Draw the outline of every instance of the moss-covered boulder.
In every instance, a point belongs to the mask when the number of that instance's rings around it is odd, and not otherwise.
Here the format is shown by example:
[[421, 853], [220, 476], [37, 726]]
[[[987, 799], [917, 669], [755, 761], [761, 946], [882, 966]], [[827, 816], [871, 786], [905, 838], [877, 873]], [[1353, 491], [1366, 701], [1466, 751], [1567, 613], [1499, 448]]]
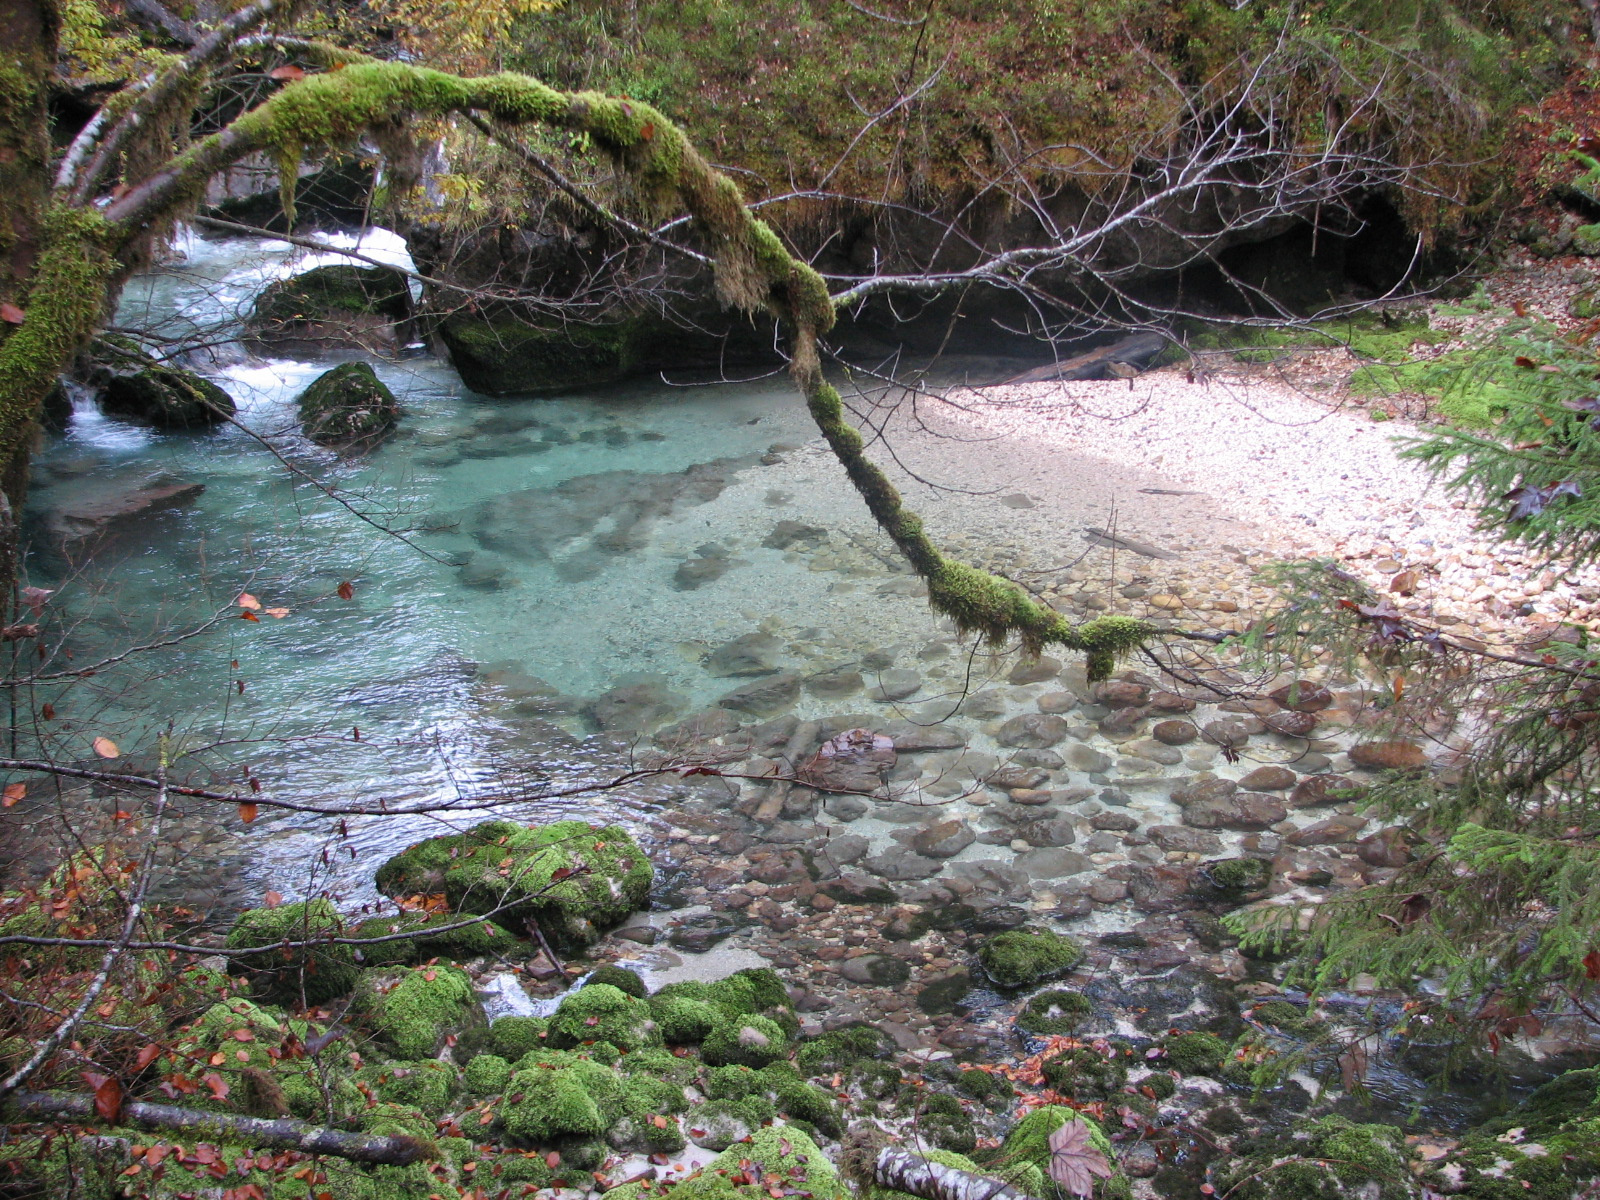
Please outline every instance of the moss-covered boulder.
[[804, 1075], [815, 1076], [847, 1070], [859, 1061], [891, 1058], [896, 1049], [893, 1039], [874, 1025], [856, 1024], [825, 1032], [802, 1043], [796, 1054], [796, 1065]]
[[311, 1027], [304, 1021], [287, 1017], [280, 1009], [259, 1005], [240, 997], [215, 1004], [191, 1023], [180, 1028], [174, 1047], [182, 1060], [192, 1064], [191, 1074], [198, 1076], [220, 1055], [224, 1056], [225, 1076], [231, 1085], [222, 1096], [202, 1087], [183, 1101], [191, 1106], [264, 1117], [291, 1115], [307, 1119], [324, 1120], [330, 1100], [339, 1116], [364, 1107], [364, 1098], [340, 1059], [316, 1063], [300, 1054], [283, 1052], [311, 1036]]
[[[768, 1200], [768, 1185], [763, 1181], [773, 1175], [782, 1181], [784, 1189], [819, 1200], [847, 1200], [848, 1193], [827, 1158], [805, 1132], [791, 1125], [756, 1129], [748, 1142], [735, 1143], [712, 1160], [702, 1171], [672, 1188], [673, 1200]], [[644, 1190], [639, 1182], [622, 1185], [605, 1193], [606, 1200], [647, 1200], [652, 1193]]]
[[1128, 1077], [1128, 1060], [1122, 1049], [1113, 1045], [1103, 1051], [1094, 1044], [1068, 1047], [1045, 1059], [1040, 1066], [1047, 1084], [1062, 1095], [1081, 1102], [1105, 1101], [1122, 1089]]
[[1450, 1154], [1430, 1162], [1421, 1179], [1435, 1193], [1459, 1194], [1473, 1200], [1557, 1200], [1592, 1193], [1600, 1171], [1600, 1068], [1567, 1072], [1540, 1087], [1514, 1109], [1471, 1130]]
[[997, 934], [988, 939], [978, 951], [979, 962], [995, 984], [1003, 988], [1023, 988], [1066, 975], [1082, 961], [1084, 952], [1080, 944], [1071, 938], [1048, 931], [1013, 930]]
[[367, 966], [407, 965], [435, 958], [443, 958], [461, 962], [489, 955], [507, 956], [518, 949], [519, 939], [505, 928], [490, 920], [473, 921], [459, 928], [440, 928], [460, 924], [462, 917], [454, 914], [408, 912], [396, 916], [372, 918], [352, 927], [349, 935], [354, 938], [391, 938], [395, 939], [357, 948], [362, 961]]
[[391, 897], [442, 893], [453, 911], [495, 915], [495, 920], [511, 924], [532, 919], [557, 946], [582, 949], [646, 903], [653, 875], [649, 859], [622, 826], [597, 827], [577, 820], [532, 827], [494, 820], [462, 834], [433, 838], [412, 846], [384, 864], [377, 872], [377, 888]]
[[662, 1044], [662, 1036], [647, 1002], [607, 984], [584, 986], [565, 998], [549, 1022], [547, 1043], [557, 1048], [568, 1048], [591, 1042], [608, 1042], [624, 1052]]
[[355, 1007], [379, 1040], [391, 1047], [400, 1059], [417, 1060], [435, 1055], [447, 1034], [464, 1023], [472, 1010], [473, 996], [471, 981], [464, 971], [446, 964], [415, 967], [398, 973], [376, 970], [366, 973]]
[[376, 375], [370, 363], [351, 362], [337, 366], [322, 374], [303, 391], [298, 399], [298, 409], [302, 430], [307, 438], [322, 445], [345, 447], [370, 446], [392, 431], [398, 418], [398, 403], [392, 391]]
[[[1410, 1155], [1403, 1129], [1387, 1125], [1357, 1124], [1336, 1115], [1298, 1122], [1287, 1134], [1240, 1145], [1241, 1154], [1226, 1161], [1214, 1183], [1216, 1193], [1244, 1200], [1345, 1200], [1354, 1195], [1376, 1200], [1421, 1200], [1424, 1188], [1409, 1169]], [[1521, 1198], [1530, 1194], [1519, 1186], [1515, 1194]]]
[[490, 1044], [496, 1053], [513, 1062], [545, 1046], [549, 1021], [543, 1018], [509, 1016], [496, 1019], [490, 1025]]
[[505, 1089], [506, 1100], [501, 1111], [507, 1133], [530, 1144], [544, 1144], [560, 1139], [602, 1137], [623, 1114], [623, 1083], [612, 1069], [585, 1059], [572, 1058], [563, 1065], [554, 1068], [544, 1066], [515, 1071]]
[[271, 284], [259, 295], [246, 325], [251, 339], [277, 349], [306, 353], [344, 349], [362, 349], [372, 352], [389, 352], [395, 348], [394, 325], [407, 321], [413, 312], [408, 278], [395, 268], [338, 264], [318, 268]]
[[1162, 1042], [1161, 1048], [1165, 1053], [1167, 1063], [1184, 1074], [1212, 1075], [1220, 1070], [1228, 1053], [1229, 1046], [1215, 1035], [1203, 1032], [1184, 1032], [1171, 1035]]
[[[241, 914], [227, 936], [228, 948], [263, 947], [262, 951], [229, 959], [231, 971], [248, 977], [257, 996], [274, 1003], [314, 1005], [350, 992], [359, 976], [352, 946], [332, 943], [330, 939], [346, 936], [345, 924], [328, 900], [321, 899], [250, 910]], [[312, 943], [295, 947], [296, 942]]]
[[[1083, 1121], [1088, 1127], [1090, 1143], [1115, 1167], [1116, 1160], [1111, 1143], [1099, 1124], [1064, 1106], [1045, 1106], [1032, 1111], [1015, 1125], [987, 1165], [1018, 1188], [1036, 1196], [1051, 1194], [1048, 1171], [1051, 1154], [1049, 1139], [1067, 1121]], [[1131, 1187], [1125, 1174], [1117, 1169], [1111, 1177], [1094, 1179], [1093, 1200], [1130, 1200]]]
[[222, 423], [236, 413], [236, 404], [230, 395], [210, 380], [189, 371], [148, 360], [146, 364], [134, 370], [114, 372], [106, 381], [99, 405], [107, 415], [123, 418], [165, 430], [203, 429]]
[[720, 1017], [719, 1011], [704, 1000], [678, 994], [652, 996], [649, 1001], [651, 1013], [665, 1042], [675, 1045], [688, 1045], [701, 1043], [715, 1027]]
[[631, 996], [642, 999], [647, 997], [648, 991], [643, 979], [636, 971], [616, 965], [604, 965], [591, 972], [584, 982], [584, 986], [608, 985], [616, 988]]
[[542, 329], [511, 316], [488, 316], [457, 313], [443, 321], [438, 331], [453, 364], [470, 390], [487, 395], [551, 392], [613, 382], [626, 376], [634, 364], [632, 325], [626, 322], [601, 325], [569, 325], [556, 329]]
[[789, 1051], [789, 1038], [784, 1029], [771, 1019], [758, 1015], [742, 1015], [721, 1019], [702, 1043], [701, 1052], [705, 1061], [713, 1066], [736, 1065], [759, 1068], [786, 1058]]
[[494, 1054], [479, 1054], [468, 1062], [463, 1072], [462, 1082], [467, 1091], [477, 1095], [490, 1095], [502, 1093], [512, 1074], [511, 1064], [504, 1058]]
[[1041, 992], [1030, 998], [1016, 1018], [1018, 1028], [1037, 1036], [1072, 1034], [1081, 1026], [1092, 1010], [1092, 1003], [1080, 992], [1055, 989]]

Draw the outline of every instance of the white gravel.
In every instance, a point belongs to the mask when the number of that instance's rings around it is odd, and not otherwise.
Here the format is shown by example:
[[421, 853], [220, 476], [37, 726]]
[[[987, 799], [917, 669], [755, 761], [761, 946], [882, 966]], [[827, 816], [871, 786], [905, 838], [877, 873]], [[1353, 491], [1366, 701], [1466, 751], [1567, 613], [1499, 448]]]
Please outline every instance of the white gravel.
[[1400, 442], [1423, 431], [1402, 420], [1374, 421], [1369, 410], [1344, 398], [1336, 383], [1319, 379], [1320, 391], [1301, 390], [1281, 380], [1240, 374], [1191, 383], [1181, 366], [1122, 381], [1026, 384], [950, 391], [943, 409], [948, 419], [974, 429], [1032, 441], [1155, 472], [1215, 499], [1239, 517], [1265, 529], [1283, 552], [1335, 557], [1382, 588], [1402, 569], [1415, 569], [1424, 583], [1418, 597], [1406, 605], [1446, 624], [1467, 622], [1488, 635], [1508, 633], [1528, 619], [1594, 621], [1600, 617], [1600, 571], [1583, 571], [1562, 582], [1558, 568], [1473, 532], [1473, 513], [1419, 466], [1399, 458]]

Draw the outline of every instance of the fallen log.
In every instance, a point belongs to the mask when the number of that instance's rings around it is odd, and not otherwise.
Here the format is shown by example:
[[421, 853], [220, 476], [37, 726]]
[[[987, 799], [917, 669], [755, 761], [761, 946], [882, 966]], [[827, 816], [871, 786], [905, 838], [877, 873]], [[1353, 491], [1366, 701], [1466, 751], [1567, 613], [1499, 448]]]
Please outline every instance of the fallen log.
[[1080, 381], [1130, 377], [1113, 368], [1117, 366], [1141, 370], [1167, 347], [1169, 339], [1160, 334], [1142, 333], [1127, 337], [1079, 356], [1051, 363], [1029, 370], [1005, 380], [1004, 384], [1014, 384], [1055, 381]]
[[874, 1181], [881, 1187], [907, 1193], [928, 1200], [1034, 1200], [1028, 1194], [1001, 1181], [937, 1163], [903, 1149], [885, 1148], [879, 1152], [874, 1164]]
[[[124, 1103], [115, 1123], [153, 1129], [216, 1136], [250, 1146], [297, 1150], [306, 1154], [335, 1156], [357, 1162], [403, 1166], [435, 1154], [434, 1147], [423, 1139], [407, 1136], [384, 1136], [336, 1130], [289, 1118], [261, 1118], [135, 1101]], [[18, 1091], [11, 1098], [12, 1112], [29, 1119], [95, 1120], [97, 1115], [93, 1096]]]

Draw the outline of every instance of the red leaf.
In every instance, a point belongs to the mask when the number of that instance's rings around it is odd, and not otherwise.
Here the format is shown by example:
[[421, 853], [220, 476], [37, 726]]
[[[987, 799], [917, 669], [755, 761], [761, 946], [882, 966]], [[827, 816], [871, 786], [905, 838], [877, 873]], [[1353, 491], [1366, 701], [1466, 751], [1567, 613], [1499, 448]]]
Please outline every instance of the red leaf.
[[554, 1170], [561, 1164], [561, 1157], [559, 1153], [555, 1151], [550, 1151], [544, 1157], [547, 1168]]
[[1519, 356], [1515, 358], [1514, 362], [1517, 367], [1527, 369], [1531, 369], [1537, 366], [1537, 363], [1532, 359], [1526, 356]]
[[337, 591], [338, 596], [342, 599], [349, 600], [353, 598], [353, 585], [348, 581], [344, 581], [338, 584]]
[[94, 1088], [95, 1112], [103, 1120], [112, 1124], [119, 1118], [122, 1106], [122, 1091], [120, 1083], [115, 1077], [85, 1071], [82, 1078]]
[[136, 1069], [141, 1071], [148, 1067], [161, 1053], [162, 1049], [158, 1044], [150, 1043], [141, 1049], [136, 1057], [135, 1063]]
[[[215, 1072], [208, 1072], [202, 1076], [201, 1082], [211, 1090], [214, 1099], [218, 1101], [226, 1099], [230, 1091], [228, 1082]], [[199, 1151], [208, 1148], [203, 1146], [196, 1149], [197, 1156]]]
[[240, 614], [241, 619], [248, 621], [259, 623], [259, 618], [253, 613], [247, 610], [242, 610]]
[[265, 907], [269, 909], [275, 908], [283, 902], [283, 898], [282, 894], [274, 890], [269, 890], [264, 894], [263, 901]]
[[41, 717], [45, 720], [54, 720], [56, 713], [53, 704], [46, 702], [41, 709]]
[[256, 818], [258, 811], [258, 806], [253, 802], [245, 802], [238, 806], [239, 817], [246, 824], [253, 822]]
[[301, 68], [293, 65], [285, 65], [274, 68], [268, 73], [268, 77], [274, 80], [290, 82], [298, 81], [305, 78], [307, 73]]
[[1591, 950], [1582, 960], [1587, 978], [1591, 980], [1600, 980], [1600, 950]]
[[20, 801], [26, 794], [25, 784], [15, 783], [6, 786], [0, 800], [0, 807], [11, 807]]
[[25, 319], [25, 312], [12, 302], [0, 302], [0, 320], [13, 325], [21, 325]]

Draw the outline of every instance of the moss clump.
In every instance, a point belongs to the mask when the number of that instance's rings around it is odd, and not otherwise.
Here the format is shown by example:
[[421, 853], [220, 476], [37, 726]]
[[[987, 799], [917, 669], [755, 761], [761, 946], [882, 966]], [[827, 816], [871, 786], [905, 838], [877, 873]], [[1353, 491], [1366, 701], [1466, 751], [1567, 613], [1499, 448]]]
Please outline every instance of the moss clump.
[[503, 1057], [493, 1054], [480, 1054], [469, 1060], [463, 1072], [463, 1084], [469, 1092], [479, 1095], [489, 1095], [501, 1093], [508, 1083], [512, 1073], [510, 1063]]
[[605, 965], [591, 972], [585, 982], [585, 986], [609, 985], [633, 997], [643, 999], [647, 997], [648, 992], [644, 981], [636, 971], [615, 965]]
[[360, 1076], [382, 1101], [413, 1107], [433, 1117], [443, 1116], [457, 1089], [457, 1072], [454, 1066], [435, 1060], [390, 1064], [366, 1068]]
[[622, 1083], [611, 1069], [583, 1059], [574, 1059], [567, 1065], [555, 1068], [518, 1069], [505, 1088], [505, 1099], [501, 1111], [508, 1134], [536, 1145], [560, 1138], [598, 1138], [624, 1113]]
[[962, 1091], [988, 1105], [1003, 1103], [1011, 1098], [1015, 1093], [1015, 1089], [1011, 1082], [1003, 1077], [977, 1068], [970, 1068], [960, 1072], [957, 1082]]
[[567, 1048], [590, 1042], [607, 1042], [625, 1051], [661, 1044], [661, 1032], [652, 1018], [649, 1004], [608, 984], [584, 986], [564, 999], [549, 1023], [548, 1042], [558, 1048]]
[[394, 934], [407, 934], [411, 936], [356, 948], [367, 966], [408, 965], [434, 958], [444, 958], [459, 962], [490, 955], [506, 956], [517, 951], [519, 941], [512, 933], [490, 920], [475, 921], [460, 928], [438, 933], [431, 932], [437, 927], [459, 923], [463, 918], [451, 914], [407, 912], [395, 917], [380, 917], [361, 922], [350, 931], [350, 936], [357, 938], [387, 937]]
[[[240, 915], [226, 938], [229, 949], [274, 945], [273, 949], [230, 959], [230, 970], [249, 976], [256, 995], [273, 1003], [314, 1005], [350, 992], [360, 977], [351, 946], [329, 944], [329, 939], [346, 936], [344, 923], [327, 899], [314, 900], [246, 911]], [[284, 942], [310, 942], [319, 944], [282, 948]]]
[[1213, 1075], [1220, 1069], [1228, 1051], [1228, 1045], [1214, 1035], [1202, 1032], [1189, 1032], [1171, 1036], [1162, 1043], [1168, 1062], [1183, 1074]]
[[545, 1045], [548, 1021], [542, 1018], [509, 1016], [499, 1018], [491, 1023], [489, 1041], [495, 1052], [509, 1061], [514, 1062]]
[[1139, 1081], [1137, 1086], [1142, 1090], [1147, 1090], [1158, 1101], [1169, 1099], [1176, 1093], [1177, 1083], [1171, 1075], [1163, 1071], [1156, 1071], [1147, 1075]]
[[775, 1102], [779, 1113], [791, 1119], [804, 1121], [825, 1135], [836, 1138], [843, 1135], [844, 1127], [839, 1108], [829, 1093], [814, 1085], [799, 1081], [786, 1081], [776, 1088]]
[[[808, 1135], [795, 1126], [761, 1128], [754, 1131], [749, 1141], [731, 1145], [697, 1174], [672, 1188], [673, 1200], [763, 1200], [768, 1194], [762, 1180], [772, 1174], [783, 1180], [783, 1185], [820, 1200], [847, 1200], [848, 1195], [832, 1166]], [[639, 1183], [629, 1183], [605, 1193], [607, 1200], [646, 1200], [650, 1193], [642, 1190]]]
[[1263, 1025], [1279, 1029], [1291, 1033], [1301, 1033], [1307, 1030], [1312, 1023], [1305, 1009], [1286, 1000], [1277, 999], [1267, 1001], [1255, 1006], [1248, 1014], [1251, 1019]]
[[[1009, 1179], [1013, 1174], [1031, 1170], [1041, 1186], [1048, 1177], [1050, 1154], [1049, 1139], [1056, 1130], [1069, 1121], [1083, 1121], [1088, 1127], [1090, 1143], [1114, 1165], [1116, 1161], [1111, 1144], [1099, 1124], [1064, 1106], [1045, 1106], [1031, 1112], [1017, 1123], [1005, 1139], [991, 1166], [997, 1168]], [[1125, 1175], [1120, 1170], [1108, 1178], [1094, 1180], [1093, 1200], [1129, 1200], [1131, 1187]], [[1033, 1195], [1045, 1194], [1034, 1190]]]
[[1272, 872], [1270, 863], [1262, 859], [1247, 857], [1239, 857], [1212, 862], [1206, 866], [1205, 875], [1214, 888], [1224, 892], [1243, 893], [1258, 891], [1266, 887], [1270, 881]]
[[330, 1067], [326, 1081], [312, 1061], [278, 1053], [279, 1047], [294, 1038], [303, 1042], [311, 1033], [305, 1021], [287, 1019], [278, 1009], [257, 1005], [240, 997], [212, 1005], [184, 1030], [175, 1047], [188, 1062], [207, 1063], [217, 1054], [223, 1054], [235, 1081], [228, 1095], [220, 1100], [202, 1091], [184, 1101], [195, 1106], [268, 1117], [288, 1114], [315, 1119], [325, 1116], [324, 1081], [329, 1084], [336, 1102], [340, 1107], [360, 1107], [361, 1097], [342, 1068]]
[[801, 1072], [808, 1076], [827, 1074], [848, 1069], [859, 1061], [880, 1059], [893, 1050], [892, 1040], [876, 1027], [862, 1024], [845, 1026], [801, 1043], [796, 1053], [795, 1062]]
[[297, 401], [302, 430], [306, 437], [321, 445], [346, 447], [372, 444], [392, 431], [398, 418], [398, 403], [393, 393], [376, 375], [370, 363], [351, 362], [339, 365], [322, 374], [303, 391]]
[[1049, 1035], [1070, 1034], [1077, 1030], [1092, 1011], [1093, 1005], [1085, 996], [1078, 992], [1062, 990], [1049, 990], [1038, 994], [1030, 999], [1016, 1018], [1016, 1026], [1034, 1035]]
[[786, 1058], [790, 1042], [785, 1031], [771, 1019], [757, 1015], [723, 1018], [701, 1044], [704, 1061], [714, 1066], [737, 1065], [759, 1068]]
[[446, 1034], [466, 1019], [472, 998], [471, 981], [464, 971], [450, 965], [412, 967], [391, 984], [389, 976], [371, 976], [357, 1004], [378, 1036], [403, 1059], [416, 1060], [434, 1055]]
[[972, 1120], [955, 1097], [936, 1092], [923, 1095], [916, 1107], [914, 1122], [919, 1137], [943, 1150], [963, 1155], [970, 1152], [976, 1147], [976, 1130]]
[[1001, 988], [1022, 988], [1065, 975], [1077, 966], [1084, 954], [1082, 947], [1073, 939], [1047, 931], [1016, 931], [1001, 932], [991, 937], [978, 951], [979, 961], [992, 980]]
[[1472, 1200], [1562, 1200], [1586, 1192], [1600, 1176], [1600, 1069], [1592, 1068], [1568, 1072], [1541, 1086], [1509, 1112], [1471, 1129], [1452, 1153], [1431, 1163], [1422, 1177], [1424, 1184], [1436, 1191], [1445, 1187]]
[[664, 1041], [675, 1045], [698, 1044], [710, 1033], [719, 1018], [719, 1011], [706, 1002], [681, 995], [659, 996], [650, 999], [650, 1008]]
[[680, 1087], [690, 1083], [698, 1078], [701, 1066], [697, 1059], [687, 1056], [680, 1057], [661, 1047], [653, 1047], [630, 1052], [619, 1060], [615, 1066], [626, 1075], [643, 1074], [655, 1079], [668, 1081]]
[[1418, 1200], [1423, 1190], [1408, 1168], [1410, 1156], [1402, 1130], [1392, 1126], [1357, 1124], [1336, 1116], [1298, 1122], [1287, 1135], [1240, 1147], [1244, 1156], [1229, 1162], [1216, 1184], [1217, 1192], [1249, 1200], [1342, 1200], [1353, 1195], [1369, 1196], [1374, 1200]]
[[1056, 1091], [1081, 1102], [1106, 1100], [1122, 1089], [1127, 1079], [1128, 1067], [1123, 1055], [1114, 1048], [1109, 1055], [1091, 1046], [1079, 1046], [1064, 1050], [1043, 1061], [1042, 1069], [1046, 1082]]
[[427, 839], [387, 861], [376, 873], [377, 888], [391, 897], [442, 893], [455, 911], [535, 920], [553, 943], [582, 949], [646, 902], [653, 874], [648, 858], [622, 826], [593, 827], [582, 821], [565, 821], [531, 828], [500, 820], [479, 825], [467, 833]]

